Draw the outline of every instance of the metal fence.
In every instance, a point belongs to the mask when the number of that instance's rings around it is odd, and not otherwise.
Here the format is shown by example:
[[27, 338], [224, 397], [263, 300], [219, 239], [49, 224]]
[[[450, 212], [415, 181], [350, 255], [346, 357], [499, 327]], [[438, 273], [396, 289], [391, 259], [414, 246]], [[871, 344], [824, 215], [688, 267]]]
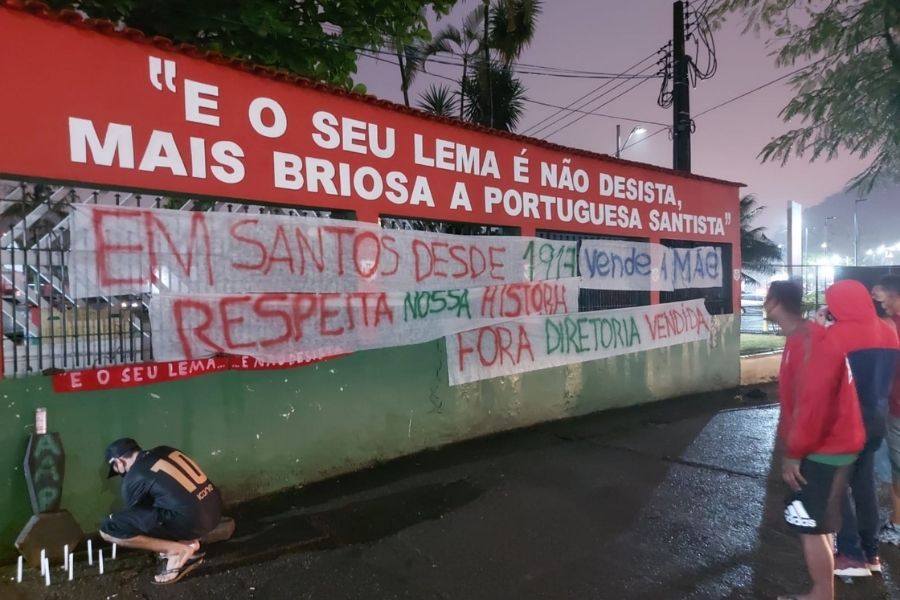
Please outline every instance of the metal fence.
[[9, 376], [148, 361], [153, 359], [148, 309], [149, 295], [98, 296], [75, 299], [69, 293], [79, 281], [79, 274], [69, 266], [70, 206], [81, 203], [123, 206], [344, 218], [353, 218], [353, 213], [273, 207], [256, 204], [162, 196], [0, 180], [0, 303], [2, 311], [3, 374]]
[[[812, 317], [819, 308], [825, 305], [825, 290], [839, 278], [839, 270], [829, 266], [817, 265], [776, 265], [774, 277], [781, 279], [788, 278], [796, 280], [802, 285], [804, 297], [804, 306], [808, 316]], [[762, 304], [767, 291], [766, 284], [774, 275], [765, 276], [752, 274], [760, 285], [748, 285], [741, 297], [741, 333], [779, 333], [777, 326], [767, 321]]]

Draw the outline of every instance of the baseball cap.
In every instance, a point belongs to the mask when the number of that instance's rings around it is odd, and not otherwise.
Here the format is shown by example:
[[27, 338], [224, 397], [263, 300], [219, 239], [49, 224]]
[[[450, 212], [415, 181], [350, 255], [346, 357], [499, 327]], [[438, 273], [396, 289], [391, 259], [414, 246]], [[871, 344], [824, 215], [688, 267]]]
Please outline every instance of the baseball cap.
[[[115, 459], [131, 453], [133, 451], [142, 449], [133, 438], [120, 438], [109, 445], [106, 450], [106, 460], [109, 464]], [[119, 474], [113, 468], [110, 464], [108, 478], [111, 478]]]

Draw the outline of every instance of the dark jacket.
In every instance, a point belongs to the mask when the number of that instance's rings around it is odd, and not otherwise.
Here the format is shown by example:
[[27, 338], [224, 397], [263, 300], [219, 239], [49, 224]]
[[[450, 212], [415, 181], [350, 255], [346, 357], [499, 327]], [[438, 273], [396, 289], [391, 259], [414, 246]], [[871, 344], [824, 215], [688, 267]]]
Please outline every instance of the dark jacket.
[[848, 361], [859, 400], [868, 439], [884, 437], [887, 430], [886, 423], [889, 402], [900, 345], [897, 331], [878, 317], [869, 292], [860, 282], [845, 279], [836, 283], [825, 291], [825, 297], [829, 309], [836, 322], [828, 329], [825, 338], [826, 342], [845, 355]]

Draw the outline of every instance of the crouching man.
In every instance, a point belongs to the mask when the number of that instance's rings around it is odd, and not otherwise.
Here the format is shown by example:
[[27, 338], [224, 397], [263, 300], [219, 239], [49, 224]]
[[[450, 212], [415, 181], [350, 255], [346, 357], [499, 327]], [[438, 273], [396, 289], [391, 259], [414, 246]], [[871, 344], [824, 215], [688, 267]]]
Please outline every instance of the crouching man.
[[110, 476], [123, 475], [121, 491], [125, 507], [122, 511], [111, 514], [101, 525], [100, 533], [104, 540], [124, 547], [150, 551], [160, 555], [160, 566], [154, 580], [155, 584], [170, 584], [180, 580], [202, 562], [199, 540], [215, 528], [221, 519], [221, 500], [218, 490], [193, 460], [174, 448], [163, 446], [144, 451], [132, 438], [122, 438], [111, 443], [105, 452]]

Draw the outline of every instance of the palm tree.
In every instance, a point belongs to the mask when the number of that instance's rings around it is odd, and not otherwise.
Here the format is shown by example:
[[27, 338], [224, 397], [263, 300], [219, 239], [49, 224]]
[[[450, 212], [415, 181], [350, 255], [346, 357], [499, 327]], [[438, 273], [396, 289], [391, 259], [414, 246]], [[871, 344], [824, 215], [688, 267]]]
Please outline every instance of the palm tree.
[[753, 222], [765, 209], [765, 205], [759, 205], [755, 196], [748, 194], [740, 199], [741, 254], [742, 258], [741, 273], [743, 280], [748, 283], [760, 283], [749, 273], [766, 274], [774, 274], [782, 260], [782, 251], [774, 242], [765, 235], [765, 227], [759, 226], [754, 227]]
[[542, 0], [500, 0], [491, 8], [490, 23], [490, 45], [499, 55], [505, 64], [509, 65], [518, 58], [534, 37], [537, 21], [542, 11]]
[[514, 77], [511, 67], [492, 61], [486, 69], [482, 61], [473, 70], [472, 76], [465, 80], [465, 95], [468, 100], [466, 108], [466, 118], [471, 122], [506, 131], [513, 131], [522, 117], [524, 110], [525, 89], [521, 81]]
[[449, 24], [435, 35], [431, 43], [424, 47], [422, 63], [423, 67], [429, 57], [439, 53], [446, 53], [460, 56], [462, 60], [462, 74], [460, 79], [459, 102], [459, 116], [461, 120], [464, 116], [464, 93], [465, 81], [468, 76], [470, 62], [483, 45], [483, 32], [482, 25], [484, 18], [484, 6], [478, 6], [464, 18], [461, 29]]
[[[542, 0], [497, 0], [492, 4], [487, 0], [467, 16], [461, 28], [450, 25], [438, 32], [433, 41], [421, 50], [419, 64], [407, 59], [406, 66], [423, 70], [429, 56], [441, 53], [460, 55], [462, 62], [458, 110], [461, 118], [487, 126], [509, 131], [513, 130], [522, 117], [525, 88], [521, 81], [515, 78], [512, 64], [533, 39], [537, 21], [542, 9]], [[420, 105], [430, 111], [430, 91], [421, 98]], [[412, 73], [404, 75], [404, 85], [408, 86]]]
[[456, 111], [457, 107], [457, 102], [453, 92], [447, 85], [431, 85], [426, 92], [420, 95], [419, 108], [436, 115], [448, 117], [452, 117]]

